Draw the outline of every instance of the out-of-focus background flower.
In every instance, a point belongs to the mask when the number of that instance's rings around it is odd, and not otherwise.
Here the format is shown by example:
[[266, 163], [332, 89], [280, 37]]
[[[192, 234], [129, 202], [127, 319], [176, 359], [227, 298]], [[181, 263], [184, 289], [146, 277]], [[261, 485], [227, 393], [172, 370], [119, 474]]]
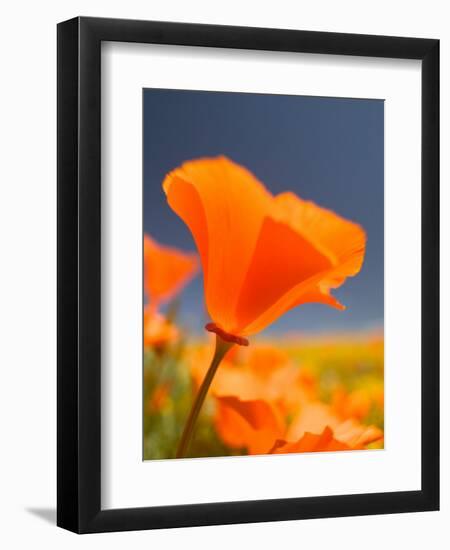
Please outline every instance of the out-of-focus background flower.
[[[384, 375], [383, 312], [384, 292], [383, 140], [384, 126], [383, 101], [163, 90], [144, 90], [144, 230], [156, 247], [156, 255], [147, 255], [146, 271], [157, 256], [159, 268], [167, 257], [165, 274], [177, 283], [164, 300], [153, 299], [148, 288], [144, 296], [144, 459], [173, 458], [194, 397], [213, 355], [213, 342], [202, 326], [209, 320], [204, 308], [201, 272], [196, 278], [195, 246], [188, 230], [167, 205], [161, 185], [166, 173], [188, 159], [225, 154], [252, 170], [273, 193], [290, 190], [364, 226], [368, 238], [365, 261], [361, 272], [333, 293], [348, 308], [343, 312], [318, 304], [307, 304], [293, 310], [252, 340], [248, 349], [234, 347], [220, 366], [201, 413], [188, 455], [197, 457], [288, 452], [302, 452], [382, 448], [384, 428], [383, 386]], [[180, 277], [172, 270], [184, 264]]]

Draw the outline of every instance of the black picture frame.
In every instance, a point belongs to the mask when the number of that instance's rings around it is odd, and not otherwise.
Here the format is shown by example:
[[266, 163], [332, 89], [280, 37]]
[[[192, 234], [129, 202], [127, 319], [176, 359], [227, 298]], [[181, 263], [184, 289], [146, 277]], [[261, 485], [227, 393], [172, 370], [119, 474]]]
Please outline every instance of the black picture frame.
[[[438, 510], [439, 506], [439, 40], [209, 25], [78, 17], [58, 24], [58, 122], [57, 131], [58, 153], [58, 234], [57, 391], [57, 525], [78, 533], [85, 533], [316, 518]], [[101, 124], [101, 41], [147, 43], [390, 58], [418, 59], [422, 61], [422, 244], [422, 329], [421, 336], [422, 364], [421, 427], [421, 490], [413, 491], [215, 503], [101, 510], [101, 235], [100, 224], [101, 202], [100, 170], [101, 164], [100, 132]]]

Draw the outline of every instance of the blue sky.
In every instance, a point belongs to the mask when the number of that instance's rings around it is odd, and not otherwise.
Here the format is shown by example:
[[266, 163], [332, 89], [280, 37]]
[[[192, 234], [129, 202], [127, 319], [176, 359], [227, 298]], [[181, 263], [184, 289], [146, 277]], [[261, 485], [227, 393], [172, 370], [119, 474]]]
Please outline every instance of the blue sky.
[[[274, 194], [289, 190], [362, 225], [368, 236], [365, 263], [360, 273], [333, 292], [348, 308], [343, 312], [318, 304], [308, 304], [292, 310], [266, 330], [266, 334], [293, 332], [321, 332], [367, 329], [383, 326], [384, 309], [384, 101], [375, 100], [191, 91], [145, 89], [143, 93], [144, 110], [143, 131], [144, 135], [143, 168], [144, 198], [144, 230], [160, 242], [187, 250], [195, 250], [195, 245], [187, 228], [167, 205], [161, 185], [166, 173], [187, 160], [204, 156], [225, 155], [250, 169]], [[193, 331], [200, 332], [208, 318], [204, 309], [202, 279], [199, 275], [180, 295], [182, 322]]]

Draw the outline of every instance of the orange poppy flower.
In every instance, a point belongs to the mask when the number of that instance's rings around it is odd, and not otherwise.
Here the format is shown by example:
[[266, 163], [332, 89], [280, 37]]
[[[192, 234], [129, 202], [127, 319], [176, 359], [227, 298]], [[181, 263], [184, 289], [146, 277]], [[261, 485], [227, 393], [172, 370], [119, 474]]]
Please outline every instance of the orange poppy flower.
[[342, 418], [354, 418], [361, 420], [368, 415], [377, 396], [372, 396], [367, 388], [363, 388], [347, 392], [343, 387], [337, 387], [333, 392], [331, 398], [331, 405], [336, 415]]
[[294, 418], [287, 431], [287, 439], [290, 441], [298, 441], [306, 432], [318, 433], [322, 433], [326, 427], [330, 427], [333, 431], [335, 438], [355, 449], [362, 448], [371, 443], [380, 440], [383, 436], [383, 432], [375, 426], [368, 426], [361, 424], [356, 420], [351, 418], [346, 420], [343, 420], [335, 415], [329, 406], [320, 402], [310, 402], [299, 409], [298, 415]]
[[296, 442], [290, 443], [280, 440], [276, 442], [270, 453], [273, 454], [298, 453], [305, 452], [325, 452], [351, 450], [353, 449], [348, 444], [338, 441], [334, 436], [332, 429], [328, 426], [324, 428], [323, 433], [317, 434], [307, 432]]
[[217, 403], [217, 409], [215, 423], [217, 433], [228, 446], [239, 449], [244, 448], [251, 454], [292, 453], [322, 451], [334, 451], [364, 449], [368, 444], [381, 439], [383, 435], [380, 429], [373, 426], [364, 426], [352, 420], [341, 422], [332, 415], [325, 404], [319, 403], [306, 404], [301, 407], [303, 411], [291, 425], [287, 426], [278, 409], [263, 400], [254, 400], [246, 401], [230, 396], [216, 397]]
[[247, 352], [247, 365], [251, 370], [260, 376], [269, 376], [279, 369], [291, 363], [289, 356], [285, 351], [274, 345], [263, 343], [251, 347]]
[[284, 436], [285, 429], [283, 421], [274, 407], [262, 400], [244, 401], [232, 396], [224, 396], [217, 399], [218, 406], [215, 424], [218, 433], [226, 445], [237, 449], [246, 448], [250, 454], [266, 454], [273, 446], [275, 441]]
[[[305, 384], [303, 370], [293, 363], [283, 351], [266, 344], [250, 347], [243, 358], [243, 362], [237, 365], [233, 363], [228, 353], [224, 358], [212, 382], [210, 392], [215, 397], [232, 396], [246, 401], [261, 399], [275, 406], [284, 414], [292, 414], [296, 413], [300, 404], [315, 397], [316, 393], [315, 387], [309, 382]], [[205, 376], [212, 352], [206, 348], [200, 348], [189, 356], [190, 368], [195, 383], [199, 387]]]
[[196, 253], [185, 253], [175, 248], [164, 246], [159, 244], [148, 235], [144, 235], [144, 287], [150, 302], [155, 309], [159, 304], [167, 301], [180, 291], [183, 286], [194, 276], [198, 268], [198, 262]]
[[318, 302], [342, 309], [342, 305], [330, 294], [331, 289], [339, 287], [347, 277], [358, 274], [363, 261], [366, 237], [360, 226], [289, 192], [274, 197], [250, 171], [224, 157], [198, 159], [187, 162], [167, 175], [163, 183], [169, 205], [189, 227], [199, 252], [203, 269], [206, 305], [213, 323], [207, 325], [207, 329], [217, 333], [225, 340], [246, 344], [245, 336], [259, 332], [291, 308], [307, 302]]

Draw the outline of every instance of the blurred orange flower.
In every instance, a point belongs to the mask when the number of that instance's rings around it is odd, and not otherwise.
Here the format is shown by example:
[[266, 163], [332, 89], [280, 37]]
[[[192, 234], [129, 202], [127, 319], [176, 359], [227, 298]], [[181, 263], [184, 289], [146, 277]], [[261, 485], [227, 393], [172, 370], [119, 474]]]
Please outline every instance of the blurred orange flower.
[[226, 445], [237, 449], [246, 448], [250, 454], [266, 454], [273, 446], [275, 441], [283, 437], [285, 429], [283, 421], [274, 407], [262, 400], [244, 401], [232, 396], [224, 396], [217, 399], [218, 406], [216, 418], [216, 430]]
[[330, 427], [333, 431], [335, 438], [341, 442], [345, 443], [354, 449], [364, 448], [366, 445], [379, 440], [383, 437], [383, 432], [378, 428], [374, 426], [366, 426], [351, 418], [343, 420], [334, 414], [330, 406], [324, 403], [316, 401], [308, 403], [300, 408], [297, 415], [289, 426], [286, 434], [288, 441], [297, 441], [308, 432], [316, 433], [322, 433], [326, 427]]
[[346, 418], [351, 417], [360, 420], [367, 416], [371, 407], [371, 399], [367, 392], [363, 390], [356, 390], [350, 393], [341, 388], [337, 388], [333, 393], [332, 398], [332, 405], [334, 410], [338, 416]]
[[144, 309], [144, 346], [162, 347], [178, 338], [178, 328], [163, 315], [157, 311], [160, 304], [165, 302], [174, 296], [195, 274], [198, 268], [198, 261], [196, 253], [186, 253], [171, 247], [160, 245], [148, 235], [144, 235], [144, 288], [149, 302]]
[[177, 340], [179, 333], [177, 327], [161, 314], [146, 306], [144, 309], [144, 325], [143, 329], [144, 337], [144, 346], [150, 346], [156, 348], [162, 347]]
[[163, 184], [169, 205], [183, 220], [191, 231], [200, 255], [203, 269], [206, 305], [213, 322], [207, 326], [208, 330], [218, 333], [223, 339], [243, 344], [247, 343], [244, 337], [259, 332], [291, 308], [307, 302], [318, 302], [342, 309], [342, 305], [330, 294], [331, 289], [339, 287], [347, 277], [357, 275], [364, 259], [366, 237], [362, 227], [289, 192], [274, 197], [250, 171], [224, 157], [199, 159], [187, 162], [167, 175]]
[[196, 253], [186, 253], [171, 247], [160, 245], [148, 235], [144, 235], [144, 286], [150, 304], [156, 309], [158, 305], [169, 300], [194, 276], [198, 269], [198, 262]]
[[306, 432], [297, 442], [289, 443], [281, 440], [277, 441], [271, 451], [271, 454], [300, 453], [303, 452], [326, 452], [347, 450], [351, 450], [351, 448], [348, 444], [341, 442], [334, 438], [334, 434], [330, 427], [326, 426], [321, 434], [316, 434]]
[[288, 354], [284, 350], [277, 346], [266, 343], [251, 346], [247, 353], [247, 363], [249, 368], [254, 372], [261, 376], [269, 376], [281, 367], [285, 366], [291, 362]]
[[363, 449], [370, 443], [380, 440], [383, 436], [382, 431], [373, 426], [364, 426], [353, 420], [341, 421], [333, 416], [327, 405], [317, 402], [305, 404], [300, 407], [300, 415], [288, 426], [277, 408], [262, 400], [253, 400], [245, 401], [231, 396], [217, 397], [217, 409], [215, 423], [217, 432], [224, 442], [231, 447], [239, 449], [245, 448], [249, 454], [284, 453], [292, 453], [322, 451], [333, 451]]
[[[215, 396], [233, 396], [245, 401], [262, 399], [268, 403], [276, 406], [284, 415], [291, 414], [297, 411], [300, 404], [315, 397], [316, 391], [314, 384], [301, 368], [294, 364], [283, 350], [269, 344], [251, 346], [246, 353], [241, 355], [242, 363], [235, 364], [230, 356], [230, 352], [226, 355], [211, 384], [211, 394]], [[196, 386], [200, 385], [206, 373], [211, 353], [207, 348], [201, 348], [189, 356], [191, 372]]]
[[168, 402], [170, 397], [170, 383], [164, 383], [157, 387], [151, 396], [147, 403], [147, 412], [151, 414], [151, 413], [160, 412], [164, 409]]

